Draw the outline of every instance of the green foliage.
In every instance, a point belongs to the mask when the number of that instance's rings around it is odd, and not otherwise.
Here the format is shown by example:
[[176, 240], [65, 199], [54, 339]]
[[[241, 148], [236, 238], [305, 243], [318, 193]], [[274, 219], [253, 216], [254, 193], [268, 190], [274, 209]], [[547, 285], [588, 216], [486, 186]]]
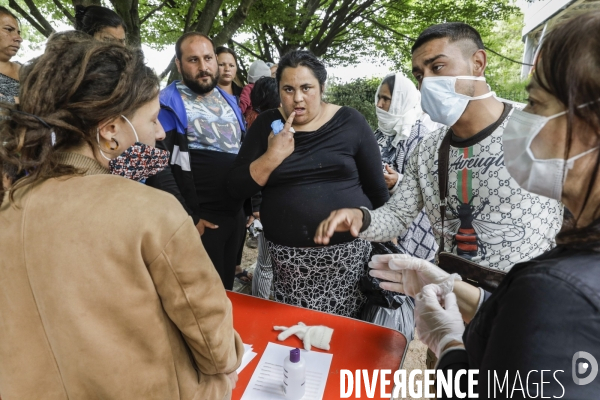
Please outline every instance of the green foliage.
[[[236, 38], [241, 46], [229, 41], [228, 45], [234, 48], [246, 67], [257, 58], [267, 61], [276, 61], [291, 49], [304, 48], [309, 49], [331, 66], [354, 64], [366, 60], [388, 59], [399, 69], [411, 78], [411, 45], [421, 31], [433, 24], [451, 21], [463, 21], [470, 24], [480, 32], [487, 46], [514, 60], [521, 60], [523, 45], [520, 39], [523, 22], [522, 15], [510, 0], [438, 0], [434, 1], [406, 0], [252, 0], [243, 24], [237, 31]], [[139, 40], [158, 51], [173, 44], [184, 31], [199, 21], [204, 11], [218, 4], [218, 12], [207, 31], [212, 36], [226, 30], [227, 21], [231, 21], [245, 0], [103, 0], [102, 5], [118, 10], [127, 17], [137, 14], [140, 20], [132, 22], [138, 31], [132, 38], [135, 43]], [[495, 91], [518, 102], [523, 96], [522, 83], [519, 78], [521, 66], [488, 52], [487, 80]], [[56, 30], [73, 24], [63, 11], [74, 14], [73, 0], [35, 0], [35, 6]], [[46, 38], [22, 17], [22, 28], [27, 39], [34, 43], [42, 43]], [[0, 0], [3, 5], [16, 4], [26, 12], [30, 10], [25, 0]]]
[[519, 12], [517, 7], [512, 5], [512, 0], [495, 0], [491, 1], [481, 0], [447, 0], [425, 1], [410, 0], [405, 3], [391, 4], [382, 16], [375, 21], [379, 24], [380, 32], [376, 48], [380, 54], [391, 60], [399, 70], [403, 71], [406, 75], [410, 75], [411, 68], [411, 54], [410, 50], [415, 40], [423, 30], [432, 25], [440, 23], [459, 21], [467, 23], [474, 27], [484, 38], [495, 27], [496, 21], [503, 21], [507, 19], [513, 14]]
[[380, 78], [358, 78], [347, 83], [329, 82], [325, 94], [325, 100], [330, 103], [342, 106], [348, 106], [357, 110], [364, 115], [372, 129], [375, 130], [378, 125], [374, 101], [376, 92], [381, 80]]
[[[500, 97], [510, 100], [521, 102], [525, 102], [527, 95], [525, 90], [526, 82], [520, 78], [521, 70], [522, 65], [508, 60], [488, 51], [488, 65], [486, 69], [486, 78], [488, 83], [497, 94]], [[516, 61], [521, 61], [523, 56], [524, 45], [521, 39], [521, 32], [524, 24], [523, 19], [523, 15], [519, 12], [515, 12], [509, 16], [506, 20], [496, 22], [495, 26], [483, 38], [485, 45], [506, 57]]]

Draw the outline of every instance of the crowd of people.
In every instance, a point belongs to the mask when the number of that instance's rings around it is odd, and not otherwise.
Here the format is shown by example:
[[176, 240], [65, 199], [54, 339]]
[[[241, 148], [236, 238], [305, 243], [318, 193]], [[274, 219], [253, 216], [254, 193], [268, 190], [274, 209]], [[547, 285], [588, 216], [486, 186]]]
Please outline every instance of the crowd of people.
[[[423, 30], [412, 46], [412, 73], [417, 84], [400, 72], [385, 75], [373, 98], [379, 127], [374, 132], [359, 111], [325, 101], [327, 71], [324, 63], [307, 50], [292, 50], [274, 64], [257, 59], [248, 69], [247, 86], [241, 83], [237, 53], [199, 32], [187, 32], [175, 42], [175, 62], [181, 78], [163, 88], [138, 48], [126, 46], [127, 26], [114, 11], [100, 6], [76, 7], [75, 30], [52, 34], [42, 55], [22, 65], [10, 61], [21, 45], [20, 22], [10, 10], [0, 6], [0, 175], [0, 278], [5, 282], [0, 299], [0, 396], [4, 398], [228, 398], [236, 383], [244, 345], [233, 327], [232, 308], [226, 294], [236, 279], [251, 285], [254, 296], [389, 326], [412, 338], [414, 328], [438, 359], [438, 370], [520, 371], [569, 369], [574, 352], [599, 353], [600, 273], [597, 269], [600, 210], [600, 12], [587, 13], [560, 24], [543, 39], [528, 88], [529, 98], [525, 107], [499, 99], [486, 82], [487, 54], [479, 33], [466, 23], [442, 23]], [[594, 398], [600, 382], [579, 386], [570, 379], [546, 386], [545, 394], [567, 393], [570, 398]], [[260, 220], [257, 236], [258, 258], [254, 275], [240, 267], [248, 226]], [[384, 294], [395, 294], [402, 304], [395, 310], [373, 305], [362, 284], [372, 277]], [[493, 274], [495, 286], [478, 280], [482, 273]], [[378, 254], [374, 243], [386, 242], [388, 254]], [[480, 373], [480, 388], [488, 377]]]

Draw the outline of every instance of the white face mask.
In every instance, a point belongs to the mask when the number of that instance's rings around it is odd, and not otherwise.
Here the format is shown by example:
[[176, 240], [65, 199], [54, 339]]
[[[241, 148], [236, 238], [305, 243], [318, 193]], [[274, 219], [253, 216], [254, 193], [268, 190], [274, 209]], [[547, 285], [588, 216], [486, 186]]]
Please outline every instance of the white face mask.
[[547, 117], [529, 113], [519, 110], [515, 110], [510, 117], [504, 130], [503, 137], [503, 144], [505, 165], [510, 175], [524, 190], [556, 200], [561, 200], [564, 183], [567, 176], [568, 170], [572, 169], [576, 160], [598, 149], [596, 147], [566, 160], [562, 159], [537, 159], [531, 149], [531, 143], [548, 121], [566, 114], [566, 111]]
[[424, 77], [421, 86], [421, 107], [430, 117], [432, 121], [440, 123], [449, 126], [453, 126], [463, 114], [470, 101], [484, 99], [493, 96], [494, 92], [489, 92], [480, 96], [472, 97], [455, 92], [456, 81], [459, 79], [464, 80], [485, 81], [485, 77], [463, 76], [445, 76], [441, 77]]

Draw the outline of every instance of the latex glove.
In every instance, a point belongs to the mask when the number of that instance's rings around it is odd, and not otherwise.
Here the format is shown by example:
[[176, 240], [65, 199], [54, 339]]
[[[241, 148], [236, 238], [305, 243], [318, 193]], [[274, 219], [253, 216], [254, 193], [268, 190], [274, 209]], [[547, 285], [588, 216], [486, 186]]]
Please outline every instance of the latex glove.
[[[444, 290], [439, 285], [431, 284], [423, 287], [422, 291], [416, 296], [415, 313], [416, 325], [420, 340], [424, 342], [429, 348], [433, 350], [438, 358], [446, 345], [452, 341], [463, 343], [462, 338], [465, 329], [463, 320], [458, 307], [454, 293], [443, 294]], [[440, 301], [445, 305], [443, 307]]]
[[330, 348], [329, 344], [334, 330], [325, 326], [307, 326], [302, 322], [297, 323], [299, 324], [291, 327], [279, 326], [274, 326], [274, 330], [284, 331], [278, 335], [278, 340], [282, 341], [294, 334], [302, 340], [303, 340], [304, 346], [306, 350], [311, 350], [311, 346], [314, 346], [320, 349], [329, 350]]
[[369, 267], [373, 269], [368, 273], [372, 276], [389, 282], [382, 282], [380, 285], [382, 289], [403, 293], [414, 298], [420, 292], [425, 285], [432, 284], [444, 285], [443, 286], [446, 293], [452, 292], [455, 280], [462, 280], [459, 274], [449, 274], [434, 264], [422, 259], [403, 254], [387, 254], [383, 255], [375, 255], [369, 263]]

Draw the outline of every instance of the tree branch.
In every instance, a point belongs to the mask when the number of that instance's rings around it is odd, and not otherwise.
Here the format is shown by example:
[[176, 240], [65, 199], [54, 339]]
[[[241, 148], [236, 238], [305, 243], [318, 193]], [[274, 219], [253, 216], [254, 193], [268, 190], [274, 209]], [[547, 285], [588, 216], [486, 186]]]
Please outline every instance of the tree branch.
[[190, 28], [192, 19], [197, 7], [198, 0], [193, 0], [191, 3], [187, 13], [185, 23], [184, 32], [188, 32], [189, 28]]
[[233, 40], [232, 41], [235, 45], [239, 47], [245, 51], [258, 59], [262, 59], [262, 57], [251, 50], [245, 46]]
[[248, 12], [255, 0], [241, 0], [239, 5], [231, 18], [226, 22], [224, 24], [221, 30], [213, 39], [216, 46], [218, 46], [226, 43], [233, 35], [243, 24], [248, 16]]
[[409, 40], [414, 43], [415, 39], [394, 29], [368, 17], [363, 16], [362, 18], [385, 30], [388, 30], [393, 33], [404, 38]]
[[130, 45], [138, 47], [141, 46], [140, 25], [141, 27], [139, 16], [139, 0], [110, 0], [115, 12], [123, 19], [127, 28], [127, 40]]
[[320, 0], [307, 0], [303, 7], [306, 9], [304, 16], [301, 16], [302, 20], [300, 24], [298, 24], [299, 28], [299, 32], [305, 32], [307, 28], [311, 21], [311, 17], [313, 17], [318, 8], [320, 4]]
[[50, 36], [54, 31], [53, 27], [50, 24], [44, 17], [36, 6], [32, 0], [25, 0], [25, 4], [29, 7], [29, 13], [24, 10], [19, 6], [15, 0], [9, 0], [9, 6], [15, 10], [25, 18], [32, 26], [46, 37]]
[[[347, 30], [351, 23], [357, 18], [369, 7], [373, 4], [375, 0], [366, 1], [356, 7], [350, 12], [350, 8], [354, 6], [354, 0], [345, 0], [343, 5], [334, 13], [335, 17], [327, 33], [324, 38], [321, 36], [315, 38], [316, 40], [311, 45], [311, 50], [317, 55], [323, 55], [328, 49], [335, 38], [342, 33]], [[322, 29], [320, 33], [323, 33]]]
[[66, 7], [64, 7], [60, 0], [53, 0], [53, 2], [60, 11], [66, 16], [69, 21], [73, 24], [75, 23], [75, 19], [74, 17], [69, 11]]
[[[144, 24], [152, 15], [158, 11], [159, 11], [167, 4], [168, 0], [166, 0], [161, 3], [161, 4], [150, 11], [140, 20], [140, 25]], [[53, 1], [57, 1], [59, 0], [55, 0]]]
[[39, 24], [24, 10], [23, 10], [15, 0], [9, 0], [8, 4], [10, 8], [17, 11], [20, 15], [24, 18], [38, 31], [44, 35], [45, 35], [45, 31], [43, 27]]
[[193, 30], [205, 34], [209, 34], [210, 30], [213, 25], [219, 10], [224, 0], [207, 0], [207, 1], [198, 21]]
[[173, 69], [175, 65], [175, 60], [176, 56], [173, 56], [170, 62], [163, 72], [160, 74], [159, 75], [159, 80], [161, 80], [162, 81]]
[[263, 31], [267, 33], [276, 47], [281, 50], [284, 46], [284, 45], [280, 40], [273, 26], [265, 23], [263, 23], [262, 26]]

